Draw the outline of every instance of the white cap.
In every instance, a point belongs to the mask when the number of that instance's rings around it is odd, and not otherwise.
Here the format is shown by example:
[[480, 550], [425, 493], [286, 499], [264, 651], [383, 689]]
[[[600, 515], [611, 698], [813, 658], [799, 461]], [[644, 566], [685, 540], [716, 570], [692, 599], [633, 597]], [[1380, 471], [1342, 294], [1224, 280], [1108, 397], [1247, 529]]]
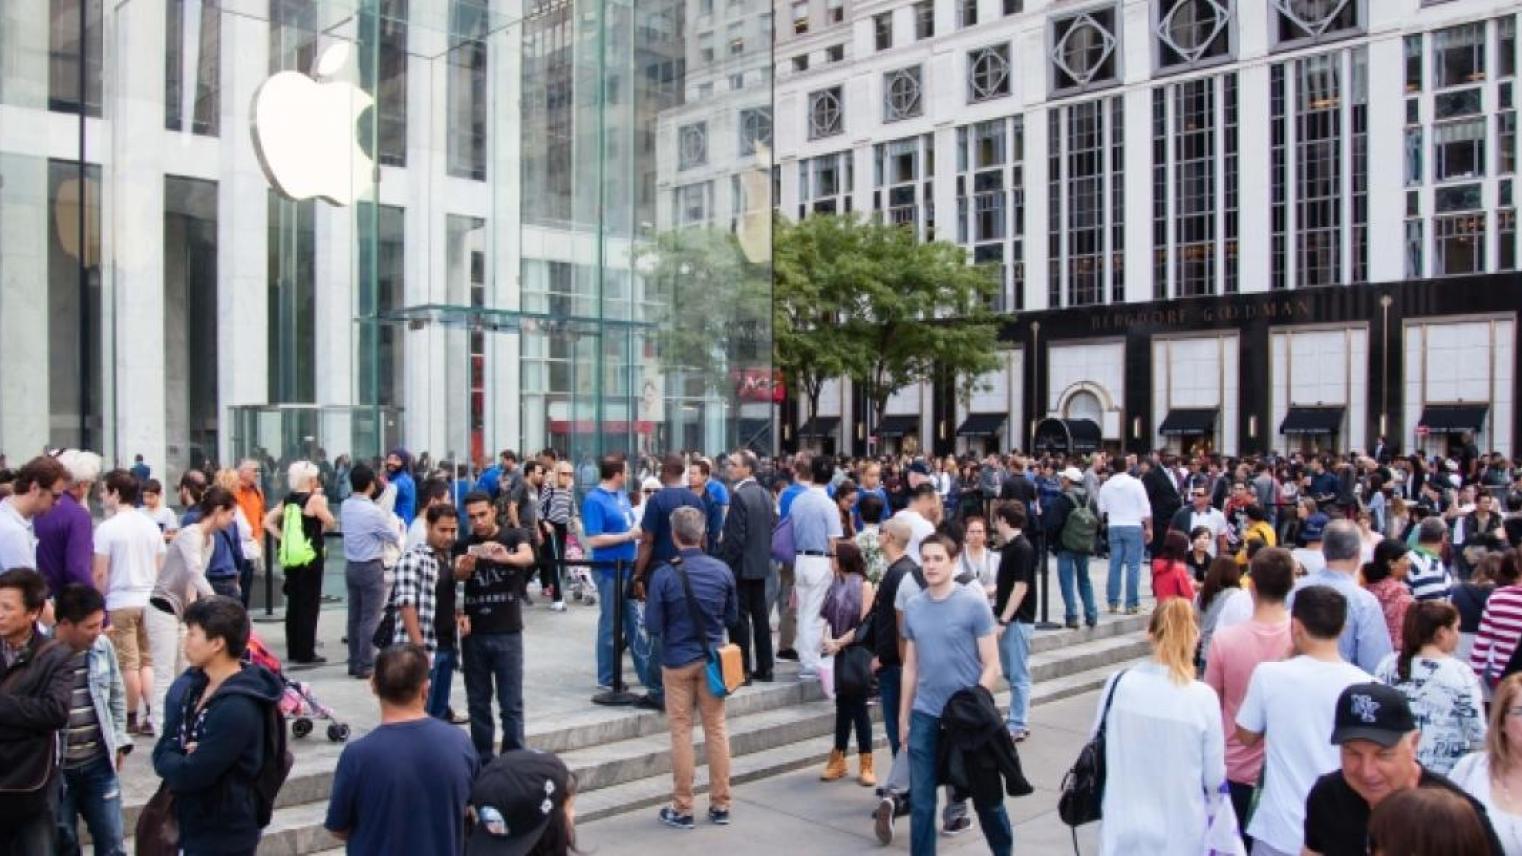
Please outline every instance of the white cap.
[[1080, 483], [1083, 479], [1083, 474], [1075, 467], [1069, 466], [1059, 473], [1060, 478], [1067, 480], [1074, 483]]
[[656, 478], [652, 476], [645, 478], [641, 484], [642, 490], [649, 491], [658, 490], [662, 488], [662, 483]]

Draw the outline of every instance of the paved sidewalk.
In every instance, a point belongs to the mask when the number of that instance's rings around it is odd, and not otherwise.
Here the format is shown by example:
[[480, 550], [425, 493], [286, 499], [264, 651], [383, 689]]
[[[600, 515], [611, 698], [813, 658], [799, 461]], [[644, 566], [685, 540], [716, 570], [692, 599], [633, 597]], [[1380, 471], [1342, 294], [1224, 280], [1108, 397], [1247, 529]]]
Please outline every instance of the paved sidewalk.
[[[775, 856], [779, 854], [860, 854], [908, 852], [909, 819], [900, 819], [894, 844], [885, 849], [878, 845], [869, 814], [876, 802], [871, 789], [860, 787], [851, 779], [828, 783], [818, 781], [819, 769], [809, 769], [739, 786], [734, 792], [733, 823], [727, 829], [700, 822], [696, 832], [672, 830], [658, 823], [653, 807], [591, 823], [578, 829], [578, 847], [589, 853], [654, 854], [671, 852], [722, 853], [726, 856]], [[1058, 786], [1088, 735], [1098, 703], [1098, 693], [1089, 693], [1032, 710], [1033, 737], [1018, 746], [1023, 768], [1037, 792], [1005, 803], [1015, 827], [1015, 852], [1029, 854], [1061, 854], [1071, 852], [1073, 839], [1056, 814]], [[986, 843], [975, 826], [956, 838], [939, 839], [939, 851], [953, 853], [987, 853]], [[1097, 852], [1097, 824], [1079, 829], [1078, 840], [1082, 853]], [[878, 769], [885, 777], [889, 761], [886, 749], [877, 754]], [[706, 796], [700, 795], [696, 804], [699, 817], [706, 811]]]

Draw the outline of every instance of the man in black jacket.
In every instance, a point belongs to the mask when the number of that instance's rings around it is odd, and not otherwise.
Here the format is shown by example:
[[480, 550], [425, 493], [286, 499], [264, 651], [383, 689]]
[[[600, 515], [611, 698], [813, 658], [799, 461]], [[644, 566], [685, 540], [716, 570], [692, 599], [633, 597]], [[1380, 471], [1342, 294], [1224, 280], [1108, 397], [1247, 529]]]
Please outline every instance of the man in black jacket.
[[[918, 565], [905, 553], [911, 536], [908, 524], [901, 520], [890, 520], [880, 526], [879, 543], [887, 566], [879, 582], [872, 609], [873, 646], [877, 662], [877, 675], [883, 711], [897, 711], [899, 701], [903, 642], [899, 636], [895, 603], [900, 584], [905, 576], [913, 573]], [[884, 716], [884, 725], [892, 755], [897, 755], [900, 748], [897, 717]]]
[[767, 583], [772, 572], [770, 554], [771, 535], [775, 520], [771, 494], [756, 481], [757, 458], [750, 450], [739, 450], [729, 457], [730, 472], [736, 480], [733, 487], [729, 512], [724, 521], [718, 556], [732, 569], [737, 585], [739, 604], [739, 620], [730, 635], [742, 649], [747, 675], [755, 681], [769, 682], [773, 680], [773, 656], [768, 603], [766, 596]]
[[68, 722], [72, 675], [66, 664], [74, 652], [62, 643], [45, 639], [36, 627], [46, 599], [46, 584], [41, 574], [29, 568], [15, 568], [0, 574], [0, 679], [0, 803], [0, 854], [52, 854], [54, 845], [58, 767], [57, 763], [58, 733]]

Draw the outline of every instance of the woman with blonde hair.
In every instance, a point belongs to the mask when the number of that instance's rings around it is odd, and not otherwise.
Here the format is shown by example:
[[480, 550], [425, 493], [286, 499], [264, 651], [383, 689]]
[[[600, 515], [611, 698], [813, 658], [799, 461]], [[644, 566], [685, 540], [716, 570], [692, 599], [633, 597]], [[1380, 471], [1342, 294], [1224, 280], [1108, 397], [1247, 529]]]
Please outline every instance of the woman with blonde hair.
[[324, 533], [334, 528], [336, 521], [323, 494], [318, 466], [309, 461], [302, 460], [292, 463], [288, 469], [288, 493], [281, 504], [270, 510], [263, 522], [264, 529], [278, 544], [276, 559], [280, 562], [285, 578], [283, 590], [287, 600], [285, 623], [289, 663], [318, 665], [327, 661], [316, 654], [315, 646], [325, 560]]
[[1151, 617], [1148, 635], [1153, 651], [1151, 658], [1112, 677], [1102, 693], [1093, 731], [1105, 730], [1106, 781], [1103, 795], [1100, 852], [1104, 854], [1173, 854], [1195, 856], [1203, 852], [1208, 809], [1230, 806], [1218, 798], [1226, 775], [1222, 722], [1216, 692], [1195, 678], [1195, 654], [1198, 636], [1191, 602], [1180, 597], [1161, 604]]
[[1508, 856], [1522, 856], [1522, 674], [1514, 674], [1501, 681], [1495, 688], [1484, 749], [1465, 756], [1450, 772], [1450, 779], [1484, 806], [1490, 821]]
[[[253, 563], [262, 554], [254, 522], [248, 519], [240, 506], [237, 510], [233, 523], [222, 537], [226, 539], [235, 561], [237, 572], [237, 593], [232, 595], [241, 600], [246, 608], [249, 602]], [[235, 498], [240, 494], [241, 480], [236, 469], [224, 468], [217, 470], [212, 484], [229, 491]], [[218, 591], [224, 595], [230, 592]]]

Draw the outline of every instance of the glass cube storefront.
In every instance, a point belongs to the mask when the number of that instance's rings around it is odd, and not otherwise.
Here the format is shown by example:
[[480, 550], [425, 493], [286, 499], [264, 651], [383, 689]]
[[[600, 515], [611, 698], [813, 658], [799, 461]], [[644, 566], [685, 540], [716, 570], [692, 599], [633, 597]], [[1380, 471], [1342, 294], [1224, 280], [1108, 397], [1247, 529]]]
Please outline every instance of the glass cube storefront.
[[605, 451], [771, 449], [771, 13], [765, 4], [654, 0], [12, 0], [0, 6], [0, 385], [0, 448], [15, 462], [46, 446], [88, 446], [122, 462], [139, 453], [171, 480], [185, 468], [259, 452], [275, 463], [302, 457], [369, 457], [397, 444], [456, 464], [490, 458], [496, 450], [556, 447], [583, 461]]

